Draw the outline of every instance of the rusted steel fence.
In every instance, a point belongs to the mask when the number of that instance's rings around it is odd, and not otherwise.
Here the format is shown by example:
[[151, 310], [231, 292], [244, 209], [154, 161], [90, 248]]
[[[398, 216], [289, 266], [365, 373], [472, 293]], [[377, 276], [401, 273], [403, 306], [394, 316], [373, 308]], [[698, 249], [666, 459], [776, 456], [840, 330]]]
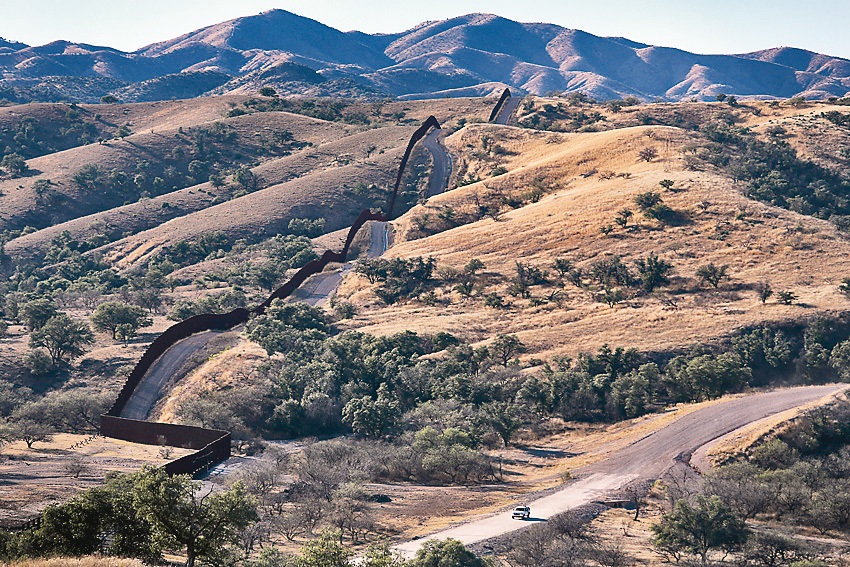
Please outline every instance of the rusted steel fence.
[[107, 414], [101, 417], [101, 432], [104, 436], [143, 444], [176, 446], [197, 450], [164, 466], [169, 474], [197, 474], [230, 457], [230, 432], [172, 424], [125, 419], [120, 416], [133, 393], [156, 360], [175, 344], [191, 335], [208, 330], [226, 330], [247, 322], [250, 316], [264, 313], [273, 300], [289, 297], [309, 276], [320, 273], [330, 262], [345, 262], [351, 245], [358, 231], [368, 220], [386, 222], [391, 220], [401, 180], [414, 147], [432, 128], [439, 129], [441, 124], [431, 115], [412, 135], [402, 159], [393, 189], [388, 198], [386, 212], [366, 210], [362, 211], [351, 227], [342, 250], [338, 252], [327, 250], [321, 257], [306, 264], [285, 283], [271, 294], [267, 300], [252, 310], [238, 309], [226, 314], [206, 314], [193, 317], [171, 326], [150, 345], [130, 374], [116, 400]]

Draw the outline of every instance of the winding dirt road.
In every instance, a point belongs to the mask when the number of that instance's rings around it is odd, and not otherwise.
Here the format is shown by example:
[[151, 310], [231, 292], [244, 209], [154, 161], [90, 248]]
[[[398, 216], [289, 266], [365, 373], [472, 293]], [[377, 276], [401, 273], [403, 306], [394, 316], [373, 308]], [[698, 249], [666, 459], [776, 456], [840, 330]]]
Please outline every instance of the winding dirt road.
[[129, 419], [146, 420], [160, 397], [161, 393], [171, 379], [195, 353], [202, 349], [215, 337], [222, 333], [215, 331], [208, 331], [193, 335], [176, 344], [166, 351], [153, 365], [134, 391], [121, 413], [120, 417]]
[[[760, 419], [834, 395], [849, 388], [847, 384], [791, 388], [726, 400], [682, 416], [663, 428], [610, 455], [603, 460], [575, 471], [576, 481], [550, 495], [528, 502], [521, 502], [531, 507], [533, 521], [544, 521], [552, 516], [604, 498], [610, 493], [635, 480], [655, 480], [671, 468], [678, 457], [688, 454], [720, 437]], [[512, 520], [507, 511], [468, 522], [397, 546], [398, 551], [411, 558], [426, 540], [454, 538], [468, 545], [508, 533], [526, 526], [528, 522]]]
[[523, 99], [522, 97], [512, 96], [504, 104], [494, 122], [496, 124], [505, 125], [509, 125], [514, 117], [516, 110]]

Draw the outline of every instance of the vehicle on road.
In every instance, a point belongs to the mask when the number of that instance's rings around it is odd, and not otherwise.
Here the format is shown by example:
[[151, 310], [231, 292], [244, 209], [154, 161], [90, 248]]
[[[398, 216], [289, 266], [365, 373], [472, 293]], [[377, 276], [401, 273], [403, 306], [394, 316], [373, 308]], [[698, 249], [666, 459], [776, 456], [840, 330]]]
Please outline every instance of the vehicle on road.
[[512, 512], [511, 517], [513, 519], [517, 519], [524, 520], [529, 519], [531, 515], [530, 512], [530, 507], [526, 506], [520, 506], [515, 508]]

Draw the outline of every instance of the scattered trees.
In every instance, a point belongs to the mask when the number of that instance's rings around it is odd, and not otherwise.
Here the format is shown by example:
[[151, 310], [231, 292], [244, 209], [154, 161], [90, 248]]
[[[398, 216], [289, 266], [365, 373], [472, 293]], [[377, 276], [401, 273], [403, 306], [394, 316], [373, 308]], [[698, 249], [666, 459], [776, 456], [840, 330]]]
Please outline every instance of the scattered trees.
[[749, 533], [745, 523], [734, 515], [727, 505], [717, 496], [706, 497], [698, 496], [693, 504], [685, 500], [678, 500], [672, 512], [663, 516], [661, 523], [653, 526], [655, 545], [660, 552], [678, 562], [685, 555], [695, 555], [699, 557], [702, 565], [709, 565], [709, 556], [712, 551], [719, 550], [727, 553], [739, 549], [747, 540]]

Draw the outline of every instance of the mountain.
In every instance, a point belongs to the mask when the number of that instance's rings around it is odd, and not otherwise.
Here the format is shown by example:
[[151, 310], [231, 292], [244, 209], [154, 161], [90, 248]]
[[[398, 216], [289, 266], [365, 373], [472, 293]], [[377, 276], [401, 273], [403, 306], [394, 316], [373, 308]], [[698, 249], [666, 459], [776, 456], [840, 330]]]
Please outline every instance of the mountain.
[[[402, 33], [369, 35], [358, 31], [342, 32], [311, 19], [281, 9], [219, 23], [127, 54], [113, 48], [59, 41], [35, 47], [0, 39], [0, 96], [12, 100], [61, 100], [71, 94], [91, 103], [108, 93], [126, 101], [155, 100], [216, 94], [253, 92], [270, 85], [284, 94], [313, 94], [373, 97], [425, 98], [492, 94], [508, 86], [526, 94], [579, 91], [601, 100], [633, 96], [646, 100], [714, 99], [718, 93], [760, 98], [804, 96], [808, 98], [845, 97], [850, 91], [850, 61], [787, 46], [739, 55], [700, 55], [673, 48], [653, 46], [620, 37], [603, 37], [546, 23], [521, 23], [490, 14], [471, 14], [446, 20], [424, 23]], [[91, 80], [81, 88], [80, 78], [109, 80]]]

